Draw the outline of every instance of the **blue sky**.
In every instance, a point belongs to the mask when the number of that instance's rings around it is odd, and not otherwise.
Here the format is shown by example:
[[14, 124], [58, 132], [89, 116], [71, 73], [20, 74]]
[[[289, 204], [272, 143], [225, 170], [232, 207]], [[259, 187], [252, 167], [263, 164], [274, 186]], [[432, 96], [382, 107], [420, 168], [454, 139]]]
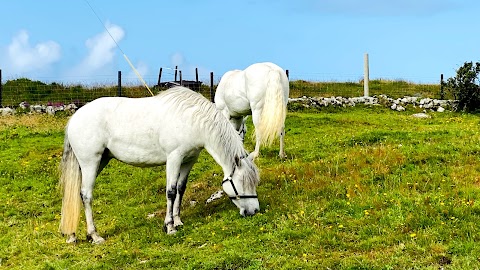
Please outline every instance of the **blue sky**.
[[[173, 68], [178, 65], [185, 79], [194, 79], [194, 68], [198, 67], [200, 79], [206, 81], [212, 71], [217, 79], [228, 70], [243, 69], [256, 62], [271, 61], [290, 71], [291, 79], [326, 81], [357, 81], [362, 78], [364, 53], [369, 53], [370, 79], [401, 79], [414, 82], [437, 83], [442, 72], [448, 79], [466, 61], [480, 61], [480, 40], [478, 14], [480, 10], [480, 0], [408, 0], [396, 1], [374, 0], [262, 0], [230, 0], [124, 1], [102, 0], [41, 0], [2, 1], [0, 45], [0, 66], [4, 80], [25, 77], [47, 81], [98, 82], [115, 82], [117, 71], [121, 70], [125, 79], [140, 84], [123, 56], [125, 54], [150, 85], [156, 83], [159, 67], [164, 68], [164, 80], [173, 80]], [[91, 5], [118, 44], [121, 50], [115, 44], [88, 4]]]

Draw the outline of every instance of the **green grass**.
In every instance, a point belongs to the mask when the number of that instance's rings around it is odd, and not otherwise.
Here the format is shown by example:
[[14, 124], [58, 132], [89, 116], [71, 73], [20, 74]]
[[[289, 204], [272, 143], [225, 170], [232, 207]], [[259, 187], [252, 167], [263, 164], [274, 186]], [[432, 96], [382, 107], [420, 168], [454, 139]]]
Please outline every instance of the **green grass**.
[[[479, 179], [480, 163], [480, 120], [476, 114], [432, 113], [431, 119], [415, 119], [407, 112], [397, 113], [386, 108], [359, 107], [288, 113], [286, 127], [286, 150], [288, 157], [285, 161], [278, 160], [278, 144], [262, 149], [257, 165], [261, 170], [261, 182], [257, 190], [262, 211], [253, 217], [241, 218], [236, 207], [226, 197], [207, 205], [204, 201], [221, 186], [221, 169], [204, 150], [191, 174], [182, 209], [184, 225], [175, 236], [166, 235], [162, 229], [165, 207], [165, 171], [163, 167], [143, 169], [112, 161], [98, 178], [94, 193], [94, 215], [99, 232], [107, 241], [102, 245], [93, 245], [85, 240], [85, 222], [82, 217], [77, 245], [69, 245], [58, 231], [61, 198], [57, 185], [58, 180], [57, 169], [61, 157], [65, 116], [27, 115], [0, 117], [0, 269], [328, 269], [480, 269], [480, 202]], [[252, 151], [253, 143], [248, 140], [245, 147]], [[191, 207], [192, 200], [199, 202]], [[154, 212], [154, 218], [146, 218]]]

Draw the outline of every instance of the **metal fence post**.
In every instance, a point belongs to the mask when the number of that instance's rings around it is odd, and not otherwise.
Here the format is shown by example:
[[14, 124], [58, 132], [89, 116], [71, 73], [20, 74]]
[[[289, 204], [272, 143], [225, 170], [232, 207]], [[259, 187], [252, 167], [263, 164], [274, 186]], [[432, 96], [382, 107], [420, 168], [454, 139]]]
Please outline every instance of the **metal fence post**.
[[121, 71], [118, 71], [118, 81], [117, 96], [120, 97], [122, 96], [122, 89], [121, 82], [122, 84], [121, 79]]

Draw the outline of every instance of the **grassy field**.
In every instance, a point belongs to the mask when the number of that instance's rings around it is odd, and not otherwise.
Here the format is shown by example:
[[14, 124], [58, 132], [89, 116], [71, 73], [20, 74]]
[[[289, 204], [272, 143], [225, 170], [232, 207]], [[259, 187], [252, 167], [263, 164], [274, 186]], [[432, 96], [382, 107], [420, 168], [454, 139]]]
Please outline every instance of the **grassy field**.
[[[85, 223], [82, 217], [78, 243], [70, 246], [58, 231], [61, 197], [58, 188], [58, 166], [62, 152], [63, 130], [67, 116], [27, 115], [0, 117], [0, 269], [314, 269], [480, 269], [480, 263], [480, 177], [480, 120], [478, 115], [450, 113], [431, 113], [431, 119], [416, 119], [411, 116], [412, 111], [400, 113], [377, 107], [356, 107], [343, 109], [327, 109], [319, 111], [289, 112], [287, 117], [286, 151], [289, 159], [282, 161], [277, 158], [278, 144], [262, 150], [257, 164], [261, 171], [261, 182], [257, 190], [262, 211], [253, 217], [241, 218], [236, 207], [226, 197], [206, 205], [205, 200], [221, 186], [221, 169], [204, 150], [192, 171], [184, 200], [182, 214], [185, 225], [173, 236], [165, 235], [162, 229], [165, 207], [165, 172], [163, 167], [142, 169], [112, 161], [98, 178], [94, 194], [94, 214], [100, 234], [106, 238], [104, 245], [93, 245], [85, 240]], [[246, 148], [252, 150], [254, 145], [248, 140]]]

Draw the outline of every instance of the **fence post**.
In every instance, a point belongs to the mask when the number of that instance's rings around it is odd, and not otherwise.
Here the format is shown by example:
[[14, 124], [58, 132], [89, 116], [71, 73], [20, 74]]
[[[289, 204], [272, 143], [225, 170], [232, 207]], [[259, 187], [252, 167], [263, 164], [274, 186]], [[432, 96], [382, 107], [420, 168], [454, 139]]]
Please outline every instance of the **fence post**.
[[120, 97], [122, 96], [121, 81], [121, 71], [118, 71], [118, 85], [117, 92], [117, 96]]
[[198, 75], [198, 68], [195, 68], [196, 78], [196, 79], [197, 84], [199, 80]]
[[178, 66], [175, 66], [174, 78], [174, 82], [178, 81], [177, 80], [177, 74]]
[[289, 80], [289, 70], [287, 68], [286, 73], [286, 75]]
[[162, 73], [162, 68], [160, 68], [159, 72], [158, 81], [157, 85], [160, 86]]
[[365, 53], [364, 58], [364, 96], [367, 97], [369, 96], [369, 62], [368, 53]]
[[440, 79], [440, 99], [443, 99], [441, 100], [445, 99], [444, 86], [444, 78], [443, 74], [441, 74]]
[[180, 85], [183, 86], [182, 71], [179, 71], [179, 73]]
[[3, 86], [2, 75], [2, 71], [0, 68], [0, 108], [3, 107], [2, 104], [2, 98]]
[[214, 102], [214, 84], [213, 82], [214, 76], [213, 72], [210, 72], [210, 94], [211, 102]]

